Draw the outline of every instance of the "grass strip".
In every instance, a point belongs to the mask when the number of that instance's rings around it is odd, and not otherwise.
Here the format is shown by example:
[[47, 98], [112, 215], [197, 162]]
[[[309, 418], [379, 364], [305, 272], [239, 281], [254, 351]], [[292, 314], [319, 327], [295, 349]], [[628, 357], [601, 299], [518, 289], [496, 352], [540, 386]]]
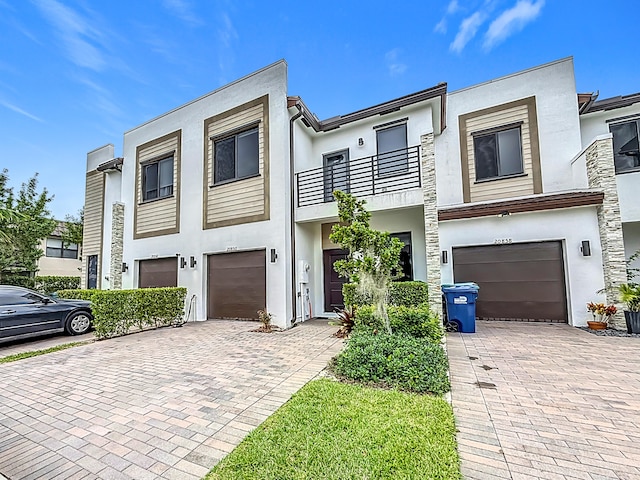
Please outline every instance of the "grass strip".
[[311, 381], [246, 438], [206, 476], [205, 480], [232, 479], [385, 479], [435, 479], [452, 480], [461, 478], [455, 438], [455, 426], [452, 408], [443, 398], [346, 384], [326, 379]]
[[0, 364], [12, 362], [27, 358], [33, 357], [67, 349], [78, 346], [86, 344], [91, 343], [90, 341], [84, 341], [82, 342], [73, 342], [59, 345], [45, 349], [38, 350], [19, 353], [6, 356], [0, 358]]

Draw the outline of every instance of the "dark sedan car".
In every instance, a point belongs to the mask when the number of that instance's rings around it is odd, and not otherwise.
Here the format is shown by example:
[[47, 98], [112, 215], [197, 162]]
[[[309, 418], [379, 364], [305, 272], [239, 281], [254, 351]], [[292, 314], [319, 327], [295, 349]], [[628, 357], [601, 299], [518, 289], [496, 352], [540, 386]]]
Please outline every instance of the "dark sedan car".
[[92, 316], [89, 301], [54, 299], [25, 288], [13, 286], [0, 285], [0, 342], [65, 331], [71, 335], [79, 335], [88, 332], [91, 327]]

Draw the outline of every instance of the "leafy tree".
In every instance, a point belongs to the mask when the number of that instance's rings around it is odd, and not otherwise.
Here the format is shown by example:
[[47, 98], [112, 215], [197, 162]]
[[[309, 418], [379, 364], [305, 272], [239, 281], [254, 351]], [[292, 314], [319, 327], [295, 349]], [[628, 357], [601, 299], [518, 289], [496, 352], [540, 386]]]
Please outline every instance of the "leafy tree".
[[400, 254], [403, 244], [399, 239], [391, 237], [388, 232], [382, 232], [372, 229], [369, 224], [371, 214], [364, 209], [365, 201], [357, 199], [352, 195], [339, 191], [334, 191], [334, 196], [338, 204], [338, 212], [341, 223], [333, 226], [330, 238], [333, 242], [339, 244], [349, 252], [347, 259], [335, 262], [334, 268], [338, 274], [357, 284], [359, 289], [362, 294], [371, 296], [375, 309], [374, 316], [381, 320], [388, 333], [392, 333], [386, 308], [389, 286], [393, 277], [393, 272], [399, 270], [399, 262]]
[[62, 234], [62, 240], [64, 245], [67, 246], [71, 244], [81, 245], [83, 238], [84, 209], [84, 208], [79, 210], [77, 216], [71, 215], [66, 215], [65, 218], [66, 226]]
[[7, 187], [8, 172], [5, 168], [0, 174], [0, 224], [3, 234], [0, 243], [0, 274], [5, 275], [15, 272], [20, 273], [34, 273], [37, 269], [37, 262], [44, 253], [40, 247], [41, 241], [53, 232], [57, 222], [52, 219], [47, 206], [53, 197], [49, 195], [47, 190], [38, 191], [38, 177], [36, 173], [28, 182], [23, 183], [17, 195], [12, 188]]

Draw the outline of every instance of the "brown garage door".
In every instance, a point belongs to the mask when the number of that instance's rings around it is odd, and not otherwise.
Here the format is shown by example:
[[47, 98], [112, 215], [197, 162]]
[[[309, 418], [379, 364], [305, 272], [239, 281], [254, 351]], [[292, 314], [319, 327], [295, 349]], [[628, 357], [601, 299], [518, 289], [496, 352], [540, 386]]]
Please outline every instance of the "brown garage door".
[[265, 250], [212, 255], [208, 257], [208, 318], [257, 319], [257, 311], [266, 307], [266, 255]]
[[139, 261], [139, 288], [164, 287], [177, 287], [177, 257], [170, 257], [148, 260], [143, 260]]
[[566, 293], [565, 286], [562, 247], [561, 242], [538, 242], [530, 243], [453, 248], [454, 282], [476, 282], [480, 287], [476, 310], [479, 319], [567, 322]]

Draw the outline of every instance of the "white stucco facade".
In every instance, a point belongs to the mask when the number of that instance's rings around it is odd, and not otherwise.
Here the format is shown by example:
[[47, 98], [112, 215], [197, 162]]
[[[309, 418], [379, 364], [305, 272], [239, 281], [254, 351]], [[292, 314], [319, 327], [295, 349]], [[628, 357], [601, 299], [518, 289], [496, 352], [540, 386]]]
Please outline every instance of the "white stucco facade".
[[[586, 321], [585, 303], [605, 299], [599, 292], [604, 286], [602, 223], [598, 210], [604, 190], [591, 186], [585, 151], [594, 138], [609, 133], [606, 120], [617, 113], [580, 115], [572, 58], [567, 58], [446, 94], [446, 84], [344, 116], [321, 121], [309, 114], [299, 97], [288, 97], [286, 62], [278, 62], [124, 133], [122, 172], [110, 169], [105, 175], [101, 260], [101, 288], [110, 288], [109, 267], [111, 262], [112, 204], [124, 204], [123, 262], [129, 267], [122, 274], [122, 288], [138, 287], [139, 261], [158, 258], [196, 259], [196, 264], [178, 268], [178, 285], [186, 287], [195, 308], [190, 319], [206, 320], [209, 291], [207, 269], [209, 255], [257, 250], [266, 250], [266, 307], [281, 328], [314, 316], [332, 315], [325, 302], [326, 277], [325, 251], [338, 249], [328, 239], [329, 225], [338, 221], [336, 203], [327, 198], [325, 156], [348, 150], [347, 176], [351, 185], [381, 182], [361, 195], [372, 213], [371, 224], [374, 228], [398, 234], [410, 234], [413, 279], [428, 281], [427, 258], [437, 259], [457, 247], [556, 241], [561, 244], [568, 323], [583, 326]], [[269, 219], [205, 229], [203, 220], [206, 145], [204, 121], [268, 95], [268, 201]], [[500, 196], [498, 178], [489, 200], [471, 201], [463, 190], [480, 182], [464, 173], [460, 122], [475, 112], [488, 112], [499, 120], [501, 106], [527, 101], [531, 144], [535, 144], [535, 191]], [[139, 236], [135, 231], [137, 148], [175, 131], [180, 131], [179, 225], [177, 233]], [[415, 148], [415, 166], [408, 166], [398, 189], [387, 189], [379, 173], [377, 131], [396, 125], [405, 125], [407, 152]], [[632, 194], [637, 187], [638, 172], [616, 176], [627, 257], [640, 242], [640, 209]], [[111, 145], [90, 153], [87, 172], [115, 157]], [[439, 267], [442, 283], [454, 281], [452, 262], [443, 261]], [[421, 175], [431, 158], [435, 166], [433, 193]], [[307, 183], [312, 201], [300, 201], [300, 181], [305, 175], [316, 180]], [[572, 196], [589, 196], [589, 203], [572, 205]], [[424, 232], [427, 209], [432, 215], [426, 224], [439, 224], [431, 232]], [[585, 256], [580, 248], [584, 240], [590, 243], [591, 255]], [[503, 205], [508, 215], [495, 215], [495, 204]], [[635, 107], [619, 112], [624, 116], [640, 110]], [[435, 211], [450, 216], [437, 222]], [[371, 165], [371, 174], [363, 174], [363, 165]], [[544, 203], [544, 198], [556, 195], [557, 201]], [[431, 157], [421, 157], [428, 144]], [[431, 210], [424, 208], [435, 195]], [[278, 257], [271, 261], [270, 251]]]

